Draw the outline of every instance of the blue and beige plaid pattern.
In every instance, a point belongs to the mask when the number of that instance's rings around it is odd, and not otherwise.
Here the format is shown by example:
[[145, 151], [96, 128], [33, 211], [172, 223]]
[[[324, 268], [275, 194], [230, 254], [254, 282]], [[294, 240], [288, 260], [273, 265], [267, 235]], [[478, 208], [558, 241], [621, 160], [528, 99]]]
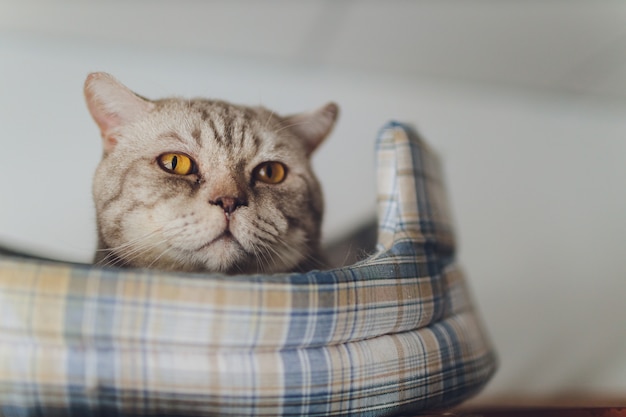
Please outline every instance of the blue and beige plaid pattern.
[[224, 276], [100, 268], [9, 257], [0, 258], [0, 416], [97, 416], [143, 415], [182, 416], [383, 416], [451, 406], [479, 391], [494, 372], [495, 357], [474, 310], [464, 280], [454, 261], [454, 241], [438, 159], [407, 126], [391, 122], [381, 131], [377, 144], [379, 187], [379, 241], [377, 254], [355, 265], [337, 270], [267, 276]]

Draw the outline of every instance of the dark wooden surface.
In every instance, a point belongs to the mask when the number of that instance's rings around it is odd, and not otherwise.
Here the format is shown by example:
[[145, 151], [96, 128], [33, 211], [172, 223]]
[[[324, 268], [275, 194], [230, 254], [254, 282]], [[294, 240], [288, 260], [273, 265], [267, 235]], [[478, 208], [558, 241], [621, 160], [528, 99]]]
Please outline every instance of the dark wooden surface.
[[606, 396], [590, 395], [582, 393], [576, 394], [547, 397], [510, 397], [506, 398], [474, 399], [460, 406], [456, 409], [422, 414], [421, 417], [427, 416], [448, 417], [626, 417], [626, 395], [616, 395]]
[[626, 408], [621, 408], [603, 407], [599, 408], [595, 407], [589, 408], [549, 407], [545, 408], [523, 407], [505, 408], [476, 409], [472, 410], [471, 409], [455, 411], [442, 414], [443, 416], [454, 417], [626, 417]]

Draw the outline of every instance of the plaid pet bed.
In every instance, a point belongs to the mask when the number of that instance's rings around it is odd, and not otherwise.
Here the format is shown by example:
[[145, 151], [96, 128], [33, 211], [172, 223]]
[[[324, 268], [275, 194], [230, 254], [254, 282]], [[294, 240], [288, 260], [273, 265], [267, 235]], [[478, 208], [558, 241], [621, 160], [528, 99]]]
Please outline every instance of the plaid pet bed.
[[158, 271], [109, 269], [0, 256], [0, 414], [4, 416], [97, 416], [146, 415], [181, 416], [386, 416], [454, 405], [479, 391], [495, 370], [495, 357], [471, 303], [464, 279], [454, 262], [454, 239], [437, 157], [407, 126], [391, 122], [381, 132], [377, 142], [379, 205], [379, 241], [376, 255], [347, 268], [298, 274], [228, 277], [216, 275], [163, 273]]

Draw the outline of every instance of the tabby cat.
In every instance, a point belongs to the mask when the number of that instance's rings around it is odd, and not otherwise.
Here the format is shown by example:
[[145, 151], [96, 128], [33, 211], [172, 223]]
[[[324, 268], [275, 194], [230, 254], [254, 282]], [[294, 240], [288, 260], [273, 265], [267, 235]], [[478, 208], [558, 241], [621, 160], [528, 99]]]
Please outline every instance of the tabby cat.
[[311, 168], [310, 157], [331, 131], [338, 115], [338, 105], [330, 103], [315, 111], [282, 117], [262, 107], [247, 107], [214, 100], [169, 98], [152, 101], [139, 96], [106, 73], [91, 73], [86, 80], [84, 90], [88, 108], [102, 135], [103, 156], [94, 176], [93, 193], [96, 208], [99, 243], [95, 258], [96, 264], [181, 271], [209, 271], [227, 273], [269, 273], [307, 270], [320, 267], [320, 229], [323, 212], [323, 198], [319, 183]]

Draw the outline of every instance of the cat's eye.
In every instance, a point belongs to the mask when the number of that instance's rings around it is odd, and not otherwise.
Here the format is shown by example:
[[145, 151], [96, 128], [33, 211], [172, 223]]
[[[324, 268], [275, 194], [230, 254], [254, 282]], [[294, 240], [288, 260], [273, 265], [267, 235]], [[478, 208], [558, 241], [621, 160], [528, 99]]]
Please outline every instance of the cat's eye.
[[195, 173], [197, 171], [195, 163], [190, 157], [182, 153], [166, 153], [161, 155], [157, 159], [158, 163], [161, 168], [167, 172], [174, 174], [181, 175], [187, 175]]
[[282, 182], [286, 178], [287, 172], [285, 165], [279, 162], [271, 161], [273, 162], [266, 162], [261, 164], [255, 169], [254, 174], [255, 179], [268, 184], [277, 184]]

